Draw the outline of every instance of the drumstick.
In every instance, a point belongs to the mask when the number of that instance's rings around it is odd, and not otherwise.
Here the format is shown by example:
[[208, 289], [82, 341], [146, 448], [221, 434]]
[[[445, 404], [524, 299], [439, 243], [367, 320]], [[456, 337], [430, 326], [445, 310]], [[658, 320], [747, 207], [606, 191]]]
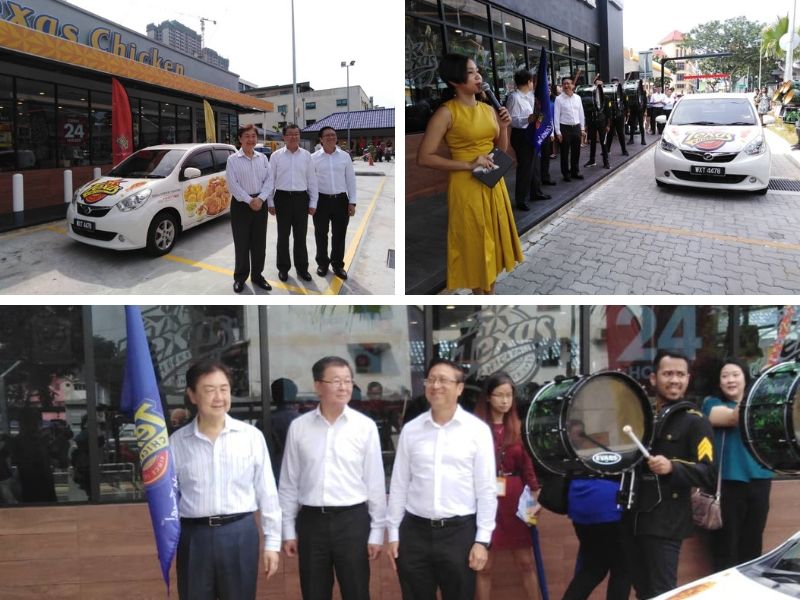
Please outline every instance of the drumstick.
[[633, 431], [631, 425], [625, 425], [622, 430], [626, 435], [628, 435], [635, 444], [639, 449], [645, 458], [650, 459], [651, 455]]

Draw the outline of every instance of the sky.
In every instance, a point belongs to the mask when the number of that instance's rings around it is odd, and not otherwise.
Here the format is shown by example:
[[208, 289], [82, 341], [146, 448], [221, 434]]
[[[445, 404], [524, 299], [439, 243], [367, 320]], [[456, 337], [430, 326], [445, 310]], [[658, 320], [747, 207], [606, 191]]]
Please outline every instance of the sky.
[[[623, 16], [623, 46], [639, 51], [648, 49], [655, 46], [670, 33], [675, 30], [686, 33], [694, 27], [712, 20], [723, 20], [743, 16], [750, 20], [770, 24], [774, 23], [779, 16], [787, 15], [793, 8], [794, 0], [627, 0], [624, 5]], [[797, 17], [800, 19], [800, 6]]]
[[[397, 0], [294, 0], [297, 83], [308, 81], [315, 90], [347, 86], [347, 72], [339, 65], [343, 61], [357, 61], [349, 70], [351, 86], [360, 85], [378, 106], [396, 106], [401, 91], [399, 75], [402, 71], [402, 53], [397, 51], [403, 41], [402, 3]], [[230, 60], [229, 69], [244, 79], [261, 86], [292, 84], [292, 51], [291, 0], [245, 1], [193, 0], [67, 0], [72, 4], [145, 35], [147, 23], [174, 19], [200, 33], [200, 17], [216, 20], [218, 24], [206, 23], [205, 45]]]

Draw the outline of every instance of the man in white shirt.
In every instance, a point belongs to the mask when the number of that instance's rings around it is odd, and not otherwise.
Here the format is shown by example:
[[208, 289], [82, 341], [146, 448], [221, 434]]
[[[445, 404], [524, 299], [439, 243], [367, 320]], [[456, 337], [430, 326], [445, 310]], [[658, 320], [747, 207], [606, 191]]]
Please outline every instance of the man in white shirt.
[[289, 235], [293, 234], [293, 255], [295, 268], [300, 279], [309, 282], [313, 279], [308, 272], [308, 255], [306, 245], [306, 239], [308, 216], [315, 214], [318, 199], [317, 182], [313, 161], [309, 152], [299, 147], [300, 129], [296, 124], [287, 124], [283, 130], [285, 146], [271, 154], [270, 165], [274, 189], [268, 200], [269, 214], [276, 215], [278, 228], [277, 249], [277, 266], [279, 279], [283, 282], [288, 281], [288, 272], [292, 264], [289, 252]]
[[197, 413], [195, 419], [172, 434], [170, 441], [181, 496], [179, 502], [181, 529], [176, 561], [179, 599], [184, 600], [255, 599], [259, 556], [259, 536], [254, 515], [258, 509], [264, 537], [264, 568], [268, 579], [276, 572], [279, 562], [281, 515], [277, 492], [266, 444], [262, 433], [252, 426], [228, 416], [231, 403], [230, 373], [226, 366], [216, 360], [204, 359], [192, 366], [186, 373], [186, 392]]
[[549, 195], [543, 193], [541, 187], [541, 160], [534, 152], [534, 148], [526, 136], [526, 130], [529, 124], [542, 116], [535, 112], [535, 98], [533, 92], [532, 77], [530, 71], [523, 68], [514, 73], [515, 84], [517, 89], [508, 96], [506, 107], [511, 117], [511, 144], [516, 155], [517, 165], [515, 183], [515, 199], [516, 207], [520, 210], [526, 211], [531, 210], [526, 201], [526, 196], [530, 195], [530, 200], [550, 199]]
[[582, 180], [584, 176], [579, 173], [579, 158], [581, 142], [586, 140], [586, 133], [585, 118], [581, 99], [574, 92], [572, 78], [566, 77], [562, 79], [562, 93], [556, 97], [554, 111], [554, 126], [557, 139], [561, 145], [561, 168], [563, 179], [568, 182], [573, 178]]
[[483, 569], [486, 564], [497, 508], [495, 459], [492, 435], [488, 425], [459, 406], [458, 399], [464, 389], [463, 372], [454, 362], [435, 358], [429, 366], [425, 381], [425, 393], [431, 409], [406, 424], [400, 435], [392, 474], [387, 518], [391, 558], [399, 577], [404, 600], [434, 599], [438, 587], [444, 600], [473, 599], [475, 591], [475, 572]]
[[386, 504], [385, 481], [377, 426], [372, 420], [348, 407], [353, 391], [353, 374], [349, 363], [342, 358], [330, 356], [317, 361], [312, 368], [315, 391], [320, 400], [318, 408], [293, 420], [289, 428], [281, 470], [279, 495], [283, 514], [283, 550], [290, 558], [298, 554], [301, 589], [304, 600], [331, 600], [335, 572], [343, 598], [349, 600], [369, 600], [370, 561], [379, 557], [384, 540]]
[[262, 274], [265, 261], [267, 214], [266, 202], [273, 188], [271, 173], [266, 155], [254, 151], [257, 140], [256, 126], [251, 124], [239, 127], [238, 138], [241, 146], [239, 151], [229, 156], [226, 166], [226, 178], [228, 187], [233, 197], [231, 208], [231, 222], [235, 251], [234, 292], [241, 293], [244, 289], [245, 281], [249, 275], [253, 284], [267, 291], [272, 289]]
[[[347, 279], [348, 275], [344, 268], [345, 236], [350, 217], [355, 216], [356, 204], [356, 186], [355, 175], [351, 157], [337, 146], [337, 136], [334, 128], [327, 126], [321, 129], [319, 133], [322, 149], [315, 152], [312, 156], [317, 174], [319, 198], [317, 209], [313, 217], [315, 229], [317, 273], [321, 277], [327, 276], [329, 265], [338, 278]], [[331, 251], [328, 255], [328, 238], [329, 224], [331, 229]]]

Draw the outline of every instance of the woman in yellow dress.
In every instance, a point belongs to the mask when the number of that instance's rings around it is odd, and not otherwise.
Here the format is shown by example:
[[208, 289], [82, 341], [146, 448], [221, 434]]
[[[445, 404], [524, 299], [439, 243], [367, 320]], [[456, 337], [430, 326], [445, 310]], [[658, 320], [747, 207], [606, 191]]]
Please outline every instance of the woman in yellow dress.
[[[450, 172], [448, 190], [447, 289], [471, 288], [474, 294], [493, 294], [497, 274], [505, 270], [510, 272], [523, 257], [507, 189], [503, 178], [491, 189], [471, 175], [474, 168], [495, 166], [488, 155], [495, 146], [505, 152], [508, 146], [511, 117], [504, 107], [497, 112], [487, 104], [477, 100], [476, 95], [481, 93], [482, 78], [474, 61], [463, 55], [449, 54], [440, 61], [439, 74], [447, 85], [450, 98], [441, 105], [429, 121], [418, 152], [417, 163], [421, 166]], [[443, 139], [449, 148], [451, 159], [436, 153]]]

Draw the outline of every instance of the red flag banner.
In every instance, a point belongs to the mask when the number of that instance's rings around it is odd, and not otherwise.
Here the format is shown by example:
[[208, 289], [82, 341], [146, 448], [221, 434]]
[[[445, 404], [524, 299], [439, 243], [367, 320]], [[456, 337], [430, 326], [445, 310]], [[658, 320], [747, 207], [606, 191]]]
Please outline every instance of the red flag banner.
[[115, 166], [127, 157], [131, 155], [133, 150], [132, 131], [132, 119], [129, 101], [127, 94], [124, 88], [116, 78], [112, 78], [112, 159]]

